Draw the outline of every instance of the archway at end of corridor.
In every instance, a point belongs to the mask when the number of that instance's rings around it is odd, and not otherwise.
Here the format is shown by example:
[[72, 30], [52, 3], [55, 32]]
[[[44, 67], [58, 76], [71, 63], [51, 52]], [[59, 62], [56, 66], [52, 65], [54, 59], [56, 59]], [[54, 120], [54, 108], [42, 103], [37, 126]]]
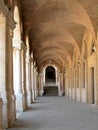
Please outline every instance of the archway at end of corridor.
[[47, 96], [58, 96], [58, 91], [57, 78], [57, 69], [53, 66], [47, 66], [44, 70], [44, 88], [43, 86], [44, 94], [42, 95]]
[[45, 84], [47, 85], [51, 85], [49, 86], [54, 85], [56, 84], [56, 72], [54, 67], [50, 66], [48, 66], [45, 71]]

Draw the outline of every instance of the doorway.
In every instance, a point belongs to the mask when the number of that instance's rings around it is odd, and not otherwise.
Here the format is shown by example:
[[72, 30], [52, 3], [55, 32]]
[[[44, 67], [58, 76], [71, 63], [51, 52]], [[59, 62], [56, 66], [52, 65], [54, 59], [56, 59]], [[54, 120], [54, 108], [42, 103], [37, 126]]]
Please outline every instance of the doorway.
[[56, 71], [54, 67], [50, 66], [48, 66], [45, 70], [45, 81], [44, 92], [43, 96], [58, 96], [58, 86], [56, 84]]
[[46, 85], [52, 85], [56, 83], [56, 79], [55, 68], [51, 66], [49, 66], [46, 68], [45, 75], [45, 81]]

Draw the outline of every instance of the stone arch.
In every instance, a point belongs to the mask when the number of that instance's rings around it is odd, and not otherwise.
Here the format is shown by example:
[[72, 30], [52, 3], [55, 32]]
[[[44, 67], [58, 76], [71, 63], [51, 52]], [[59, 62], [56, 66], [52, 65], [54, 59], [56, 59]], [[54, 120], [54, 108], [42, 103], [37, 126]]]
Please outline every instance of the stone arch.
[[[61, 70], [60, 65], [56, 62], [58, 61], [52, 61], [54, 62], [50, 63], [45, 60], [40, 64], [40, 69], [39, 67], [41, 73], [45, 68], [47, 68], [49, 66], [53, 66], [53, 67], [58, 69], [60, 71]], [[46, 61], [46, 62], [45, 63], [45, 61]]]
[[52, 59], [56, 58], [54, 59], [60, 61], [60, 65], [61, 63], [63, 67], [64, 66], [66, 59], [66, 55], [65, 57], [65, 61], [63, 58], [63, 54], [64, 56], [63, 52], [62, 55], [59, 55], [57, 51], [55, 54], [52, 52], [48, 52], [50, 53], [45, 52], [43, 56], [40, 56], [42, 57], [38, 59], [39, 61], [39, 63], [38, 64], [44, 60], [47, 59]]

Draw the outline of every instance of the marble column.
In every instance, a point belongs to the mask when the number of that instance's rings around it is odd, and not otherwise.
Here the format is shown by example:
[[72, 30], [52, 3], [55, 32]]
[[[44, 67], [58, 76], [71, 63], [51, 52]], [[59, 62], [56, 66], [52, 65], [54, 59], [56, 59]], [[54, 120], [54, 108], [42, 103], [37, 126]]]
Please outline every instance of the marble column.
[[27, 53], [26, 58], [26, 82], [27, 96], [27, 100], [28, 104], [31, 104], [32, 102], [32, 95], [31, 82], [31, 64], [30, 57]]

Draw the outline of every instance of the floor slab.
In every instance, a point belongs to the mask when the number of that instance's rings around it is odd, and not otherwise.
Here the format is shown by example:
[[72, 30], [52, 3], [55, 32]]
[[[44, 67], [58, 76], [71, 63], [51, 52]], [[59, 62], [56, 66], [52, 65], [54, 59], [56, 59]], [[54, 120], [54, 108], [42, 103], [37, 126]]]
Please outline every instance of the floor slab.
[[35, 104], [30, 105], [29, 109], [25, 112], [19, 115], [18, 119], [16, 120], [14, 125], [13, 128], [7, 129], [10, 130], [98, 130], [98, 108], [94, 108], [94, 106], [81, 103], [70, 99], [66, 99], [65, 97], [41, 97], [43, 98], [39, 98], [33, 103]]

